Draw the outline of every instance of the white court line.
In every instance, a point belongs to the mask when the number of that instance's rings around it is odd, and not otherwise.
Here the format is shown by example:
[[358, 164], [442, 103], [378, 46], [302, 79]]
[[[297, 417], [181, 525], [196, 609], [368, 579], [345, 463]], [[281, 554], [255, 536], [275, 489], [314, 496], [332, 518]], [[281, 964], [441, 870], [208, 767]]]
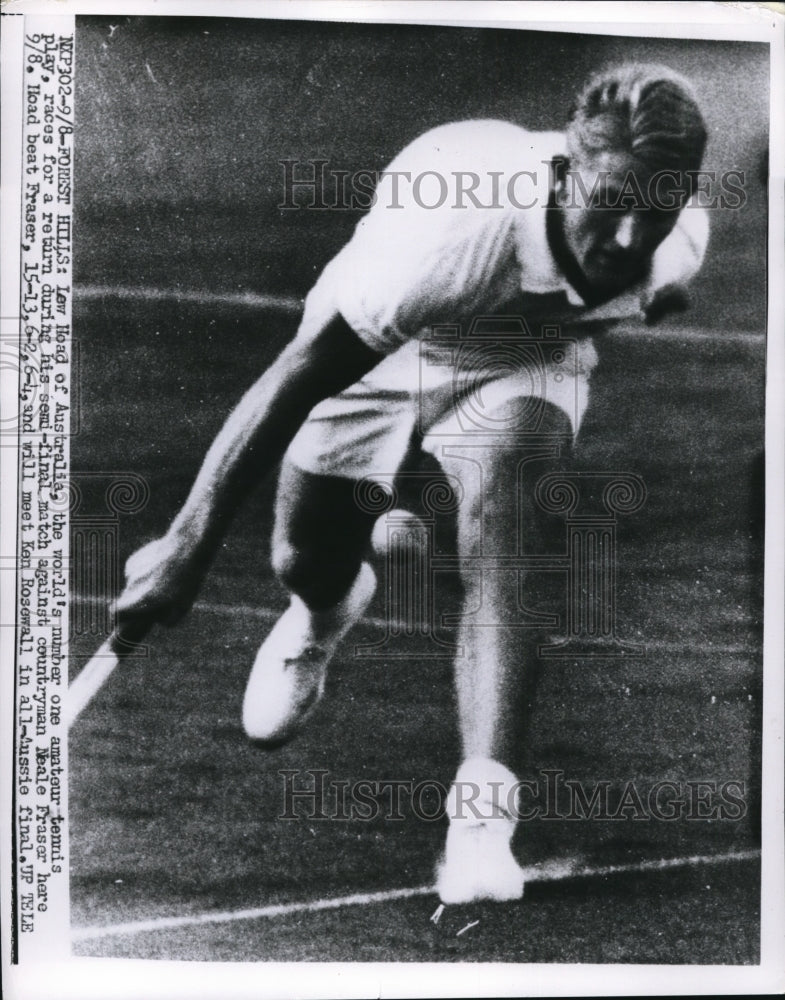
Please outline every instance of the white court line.
[[[704, 637], [696, 637], [693, 642], [669, 642], [661, 640], [652, 641], [640, 636], [634, 637], [624, 636], [623, 640], [655, 652], [668, 652], [677, 653], [690, 651], [702, 655], [745, 655], [749, 653], [749, 646], [744, 644], [707, 644]], [[246, 616], [266, 622], [276, 622], [285, 609], [275, 610], [262, 606], [255, 606], [243, 604], [226, 604], [218, 602], [198, 601], [193, 606], [193, 611], [226, 616]], [[388, 621], [385, 617], [368, 615], [362, 618], [358, 624], [369, 626], [384, 630], [388, 628]], [[77, 594], [72, 594], [71, 599], [75, 604], [90, 603], [93, 599]], [[392, 626], [401, 631], [405, 624], [393, 621]]]
[[632, 324], [628, 327], [620, 327], [599, 335], [597, 339], [684, 341], [699, 341], [744, 343], [757, 348], [765, 346], [766, 334], [753, 331], [700, 329], [691, 327], [642, 327]]
[[[623, 641], [657, 652], [697, 652], [707, 655], [719, 654], [726, 655], [741, 655], [749, 653], [749, 647], [743, 644], [708, 645], [703, 637], [698, 637], [692, 642], [649, 641], [642, 637], [623, 637]], [[230, 605], [215, 602], [197, 601], [192, 610], [221, 615], [245, 615], [267, 621], [276, 621], [284, 611], [274, 611], [268, 608], [240, 604]], [[367, 615], [362, 618], [358, 624], [386, 630], [390, 625], [402, 633], [406, 623], [393, 621], [391, 624], [385, 617]]]
[[301, 311], [303, 304], [303, 300], [294, 296], [247, 292], [241, 293], [223, 293], [184, 289], [164, 289], [144, 287], [89, 285], [75, 285], [74, 296], [79, 301], [90, 301], [107, 298], [114, 298], [124, 300], [160, 302], [184, 302], [198, 304], [212, 304], [240, 306], [258, 308], [275, 308], [290, 312]]
[[[170, 302], [184, 302], [196, 304], [218, 304], [260, 308], [274, 308], [294, 313], [302, 310], [303, 299], [290, 295], [246, 292], [242, 293], [226, 293], [192, 289], [175, 289], [105, 285], [75, 285], [74, 296], [79, 301], [90, 301], [106, 298], [137, 301]], [[765, 342], [765, 335], [755, 332], [738, 331], [702, 330], [693, 328], [639, 327], [637, 322], [629, 327], [620, 327], [601, 336], [624, 339], [630, 338], [693, 341], [729, 341], [761, 344]]]
[[[421, 886], [354, 894], [340, 897], [274, 905], [230, 911], [215, 911], [179, 917], [166, 917], [102, 926], [73, 928], [71, 934], [73, 942], [111, 936], [122, 936], [217, 923], [226, 923], [271, 918], [299, 913], [311, 913], [351, 906], [364, 906], [429, 895], [436, 892], [434, 885]], [[692, 856], [644, 861], [604, 866], [582, 866], [578, 860], [551, 863], [524, 868], [525, 880], [530, 883], [556, 882], [571, 878], [605, 877], [613, 875], [655, 872], [702, 865], [712, 865], [753, 860], [760, 857], [759, 849], [721, 854]]]

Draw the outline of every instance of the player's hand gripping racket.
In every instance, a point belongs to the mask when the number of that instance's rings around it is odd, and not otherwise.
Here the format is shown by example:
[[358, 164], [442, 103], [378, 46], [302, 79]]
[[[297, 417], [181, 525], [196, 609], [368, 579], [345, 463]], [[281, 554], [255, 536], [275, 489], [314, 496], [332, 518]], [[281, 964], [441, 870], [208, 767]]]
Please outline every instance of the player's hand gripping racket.
[[125, 566], [126, 585], [115, 606], [118, 623], [112, 633], [96, 652], [69, 687], [66, 711], [66, 724], [69, 729], [124, 658], [133, 652], [155, 624], [174, 625], [185, 615], [192, 604], [207, 564], [201, 555], [196, 556], [165, 536], [145, 545], [130, 557]]

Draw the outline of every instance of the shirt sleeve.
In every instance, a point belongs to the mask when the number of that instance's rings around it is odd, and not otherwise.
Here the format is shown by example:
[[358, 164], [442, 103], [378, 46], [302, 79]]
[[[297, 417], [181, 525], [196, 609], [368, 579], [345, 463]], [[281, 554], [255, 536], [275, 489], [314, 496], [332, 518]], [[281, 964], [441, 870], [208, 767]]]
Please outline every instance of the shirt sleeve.
[[476, 315], [489, 314], [514, 293], [518, 285], [519, 273], [510, 218], [503, 213], [459, 214], [447, 203], [442, 210], [430, 211], [407, 204], [407, 212], [367, 217], [368, 222], [329, 266], [335, 304], [350, 326], [369, 347], [382, 354], [392, 353], [435, 323], [459, 323]]
[[681, 212], [675, 227], [655, 252], [646, 291], [651, 294], [669, 284], [687, 284], [697, 274], [704, 260], [709, 238], [709, 221], [708, 212], [705, 208], [699, 207], [693, 197]]

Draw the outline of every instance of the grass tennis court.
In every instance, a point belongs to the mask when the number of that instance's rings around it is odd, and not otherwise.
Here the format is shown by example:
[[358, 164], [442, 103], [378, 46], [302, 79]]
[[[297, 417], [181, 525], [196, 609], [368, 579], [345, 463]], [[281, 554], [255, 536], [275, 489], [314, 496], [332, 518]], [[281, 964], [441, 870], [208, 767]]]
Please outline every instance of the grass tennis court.
[[[635, 660], [552, 661], [545, 671], [530, 740], [527, 777], [552, 768], [587, 786], [607, 780], [616, 795], [629, 780], [644, 789], [660, 781], [744, 781], [746, 816], [722, 820], [535, 820], [520, 824], [517, 853], [534, 877], [521, 904], [459, 908], [432, 922], [438, 899], [427, 891], [444, 834], [443, 822], [424, 822], [404, 807], [404, 820], [283, 820], [283, 770], [325, 770], [336, 780], [428, 779], [448, 784], [458, 760], [450, 659], [425, 660], [415, 638], [393, 659], [357, 659], [352, 647], [381, 636], [382, 597], [378, 593], [367, 621], [345, 642], [330, 673], [327, 698], [305, 734], [283, 749], [264, 753], [247, 745], [240, 730], [239, 705], [254, 652], [286, 600], [267, 567], [272, 484], [264, 485], [235, 523], [194, 611], [176, 630], [155, 630], [147, 657], [128, 660], [89, 706], [70, 736], [70, 786], [73, 925], [84, 930], [147, 921], [129, 932], [85, 935], [74, 944], [76, 954], [216, 960], [281, 960], [755, 963], [759, 956], [758, 776], [760, 755], [762, 513], [760, 509], [765, 345], [759, 336], [669, 326], [661, 332], [633, 329], [606, 339], [579, 445], [581, 469], [637, 472], [648, 486], [646, 505], [618, 523], [618, 633], [647, 651]], [[293, 331], [297, 315], [287, 309], [240, 303], [90, 295], [76, 301], [75, 318], [81, 415], [71, 454], [87, 521], [102, 514], [107, 473], [133, 472], [146, 478], [151, 496], [144, 509], [116, 520], [121, 562], [144, 540], [163, 530], [193, 478], [204, 451], [232, 404]], [[82, 666], [102, 637], [86, 634], [73, 640], [72, 672]], [[184, 927], [155, 922], [193, 917]]]

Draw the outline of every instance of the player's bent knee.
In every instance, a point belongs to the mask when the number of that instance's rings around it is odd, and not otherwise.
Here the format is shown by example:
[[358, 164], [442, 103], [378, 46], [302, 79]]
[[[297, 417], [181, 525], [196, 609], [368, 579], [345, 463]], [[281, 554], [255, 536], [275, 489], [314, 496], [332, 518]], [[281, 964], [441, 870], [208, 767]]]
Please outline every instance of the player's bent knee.
[[536, 499], [536, 488], [541, 476], [569, 468], [573, 437], [572, 426], [567, 415], [558, 407], [548, 404], [544, 407], [538, 435], [517, 435], [511, 432], [517, 407], [526, 401], [513, 400], [497, 413], [507, 432], [472, 445], [469, 453], [458, 446], [446, 452], [443, 464], [446, 472], [461, 481], [461, 495], [458, 516], [458, 547], [464, 586], [470, 591], [482, 583], [475, 569], [485, 553], [516, 554], [522, 544], [530, 552], [546, 551], [554, 516], [541, 509]]
[[287, 541], [276, 540], [272, 553], [272, 567], [280, 583], [289, 590], [306, 599], [309, 592], [323, 590], [328, 585], [329, 570], [317, 556]]
[[284, 541], [275, 540], [271, 555], [271, 563], [273, 571], [280, 582], [289, 589], [293, 589], [291, 585], [301, 574], [298, 568], [303, 559], [301, 552], [294, 546]]

